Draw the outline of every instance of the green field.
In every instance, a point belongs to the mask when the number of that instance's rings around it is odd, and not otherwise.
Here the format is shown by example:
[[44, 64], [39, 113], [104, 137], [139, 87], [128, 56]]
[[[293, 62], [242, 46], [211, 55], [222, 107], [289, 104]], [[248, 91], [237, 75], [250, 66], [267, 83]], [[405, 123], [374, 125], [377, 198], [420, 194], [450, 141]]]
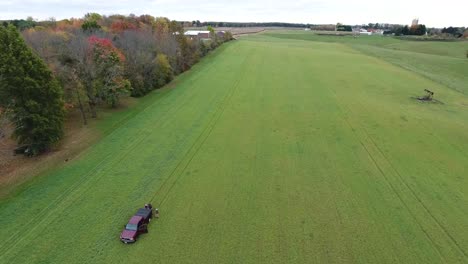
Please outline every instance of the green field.
[[295, 31], [278, 31], [267, 33], [267, 35], [278, 38], [337, 43], [344, 44], [367, 55], [379, 58], [405, 69], [412, 71], [425, 77], [466, 95], [468, 95], [468, 61], [467, 57], [468, 47], [468, 41], [454, 41], [450, 42], [436, 41], [418, 41], [402, 40], [390, 37], [374, 36], [322, 36], [314, 34]]
[[[468, 263], [468, 90], [459, 79], [452, 79], [450, 70], [431, 73], [431, 67], [418, 64], [426, 60], [436, 63], [459, 64], [460, 78], [467, 78], [467, 58], [451, 55], [460, 43], [444, 43], [447, 54], [427, 54], [433, 52], [415, 52], [416, 44], [402, 44], [394, 39], [360, 39], [358, 44], [309, 37], [306, 33], [283, 32], [247, 37], [225, 45], [175, 81], [172, 87], [150, 94], [140, 105], [125, 112], [119, 122], [103, 123], [103, 129], [113, 128], [103, 140], [63, 167], [38, 177], [9, 198], [0, 202], [0, 263], [357, 263]], [[137, 208], [154, 198], [153, 203], [160, 208], [162, 218], [150, 223], [150, 232], [133, 245], [123, 245], [118, 238], [122, 227]], [[425, 88], [436, 91], [436, 97], [444, 104], [422, 103], [410, 97], [422, 95]], [[397, 59], [392, 52], [404, 52], [413, 59]], [[407, 47], [404, 51], [387, 48], [399, 44]], [[442, 50], [439, 42], [434, 45], [423, 50]]]

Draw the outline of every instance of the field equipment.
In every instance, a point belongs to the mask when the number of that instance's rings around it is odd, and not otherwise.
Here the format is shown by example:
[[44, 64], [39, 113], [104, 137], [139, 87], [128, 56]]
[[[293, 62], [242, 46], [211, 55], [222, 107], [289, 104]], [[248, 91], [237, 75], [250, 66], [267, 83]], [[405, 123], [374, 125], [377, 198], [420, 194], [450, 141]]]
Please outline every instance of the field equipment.
[[424, 89], [424, 90], [426, 93], [426, 95], [421, 97], [418, 97], [418, 100], [425, 101], [431, 101], [433, 100], [434, 92], [431, 91], [427, 89]]

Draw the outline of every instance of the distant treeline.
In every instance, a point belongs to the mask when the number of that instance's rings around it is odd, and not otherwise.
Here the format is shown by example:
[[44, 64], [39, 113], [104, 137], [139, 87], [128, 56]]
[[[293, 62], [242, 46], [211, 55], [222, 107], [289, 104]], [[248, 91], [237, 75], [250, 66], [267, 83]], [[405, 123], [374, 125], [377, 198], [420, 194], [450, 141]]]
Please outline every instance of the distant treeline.
[[[180, 21], [176, 22], [186, 27], [206, 27], [210, 26], [215, 27], [275, 27], [298, 28], [309, 28], [315, 25], [310, 24], [296, 23], [272, 22], [216, 22], [212, 21], [206, 22], [202, 22], [198, 21]], [[30, 16], [27, 20], [21, 19], [2, 21], [0, 20], [3, 24], [10, 23], [12, 24], [20, 30], [31, 28], [35, 26], [48, 26], [51, 21], [36, 21], [32, 18]]]
[[464, 38], [468, 37], [468, 29], [464, 27], [447, 27], [449, 28], [444, 27], [441, 31], [441, 33], [446, 34], [452, 35], [458, 38], [459, 38], [463, 36], [466, 37]]
[[427, 29], [425, 25], [421, 24], [417, 25], [414, 25], [410, 27], [406, 26], [408, 25], [392, 28], [394, 29], [384, 31], [384, 34], [393, 34], [397, 36], [408, 36], [406, 35], [412, 36], [410, 35], [417, 36], [421, 36], [426, 34], [427, 33]]
[[397, 26], [391, 29], [384, 32], [384, 34], [393, 34], [397, 36], [421, 36], [426, 34], [430, 36], [437, 37], [445, 39], [456, 38], [468, 38], [468, 29], [464, 27], [455, 27], [441, 28], [443, 29], [437, 28], [428, 28], [422, 24], [410, 26]]
[[203, 27], [207, 26], [218, 27], [276, 27], [299, 28], [308, 28], [313, 25], [311, 24], [295, 23], [273, 22], [216, 22], [212, 21], [208, 22], [201, 22], [197, 20], [198, 21], [186, 22], [180, 22], [185, 24], [189, 23], [194, 27]]
[[4, 26], [8, 26], [6, 25], [11, 24], [21, 31], [25, 29], [31, 28], [37, 25], [37, 22], [32, 19], [34, 18], [30, 17], [26, 20], [22, 19], [18, 20], [19, 19], [11, 20], [0, 20], [0, 23]]

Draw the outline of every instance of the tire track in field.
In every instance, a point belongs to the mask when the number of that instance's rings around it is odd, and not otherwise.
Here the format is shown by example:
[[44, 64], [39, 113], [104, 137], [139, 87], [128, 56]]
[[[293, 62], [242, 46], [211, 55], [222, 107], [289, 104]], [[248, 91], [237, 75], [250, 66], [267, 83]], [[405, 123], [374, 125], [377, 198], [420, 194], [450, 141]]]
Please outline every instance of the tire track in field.
[[[242, 78], [239, 76], [230, 91], [226, 95], [224, 99], [219, 103], [220, 105], [208, 123], [187, 152], [174, 169], [171, 173], [166, 179], [161, 186], [151, 198], [149, 201], [150, 203], [163, 191], [165, 186], [173, 176], [177, 175], [173, 183], [169, 187], [167, 191], [163, 196], [158, 205], [159, 208], [167, 199], [171, 191], [182, 176], [184, 172], [211, 134], [214, 128], [227, 107], [230, 103], [233, 96], [239, 85]], [[246, 64], [248, 56], [246, 55], [240, 67], [243, 68], [242, 66]], [[181, 172], [176, 173], [181, 166], [183, 166]], [[242, 76], [244, 76], [247, 71], [244, 69]], [[188, 159], [184, 166], [183, 164], [186, 159], [187, 157]], [[195, 150], [190, 156], [190, 154], [194, 148]], [[195, 146], [198, 144], [196, 148]]]
[[[464, 257], [468, 259], [468, 254], [453, 236], [441, 222], [437, 218], [431, 211], [428, 207], [417, 194], [415, 190], [404, 180], [404, 178], [394, 165], [384, 153], [381, 149], [376, 143], [374, 139], [370, 135], [364, 127], [362, 129], [366, 135], [371, 141], [374, 146], [390, 166], [395, 173], [406, 188], [410, 191], [412, 195], [421, 205], [429, 216], [430, 216], [437, 225], [455, 245], [457, 249]], [[458, 152], [464, 157], [468, 157], [467, 153], [462, 150], [459, 146], [447, 141], [442, 139], [435, 133], [430, 135], [445, 145], [449, 145]], [[384, 62], [396, 67], [401, 68], [407, 68], [402, 66], [386, 60], [382, 58], [370, 55], [364, 55]], [[430, 130], [427, 125], [423, 122], [417, 122], [427, 130]], [[424, 78], [428, 77], [423, 74], [421, 74], [410, 69], [410, 71]], [[447, 85], [436, 81], [431, 78], [428, 78], [429, 79], [443, 86], [448, 87]], [[364, 109], [366, 109], [359, 100], [357, 103]], [[461, 196], [464, 197], [465, 195], [459, 191], [456, 192]], [[360, 53], [363, 53], [359, 50], [352, 47], [352, 49], [356, 50]]]
[[[387, 156], [378, 145], [373, 138], [368, 132], [365, 127], [361, 127], [361, 129], [365, 134], [367, 138], [371, 141], [373, 146], [377, 149], [380, 154], [390, 166], [392, 170], [393, 170], [405, 187], [409, 190], [412, 195], [418, 202], [426, 212], [433, 220], [437, 225], [454, 244], [459, 251], [464, 257], [468, 259], [468, 254], [452, 235], [440, 221], [436, 217], [422, 200], [413, 188], [406, 182], [404, 178]], [[441, 140], [441, 138], [433, 134], [431, 135], [441, 142], [446, 142]], [[366, 109], [366, 107], [359, 101], [356, 102], [362, 107], [360, 108]], [[460, 151], [458, 148], [454, 148], [464, 155], [465, 157], [465, 153]], [[347, 109], [350, 112], [352, 112], [348, 106]], [[423, 121], [422, 125], [427, 129]], [[453, 145], [452, 143], [448, 145]]]
[[[81, 186], [99, 180], [104, 174], [103, 172], [100, 177], [91, 178], [90, 176], [104, 167], [108, 165], [106, 169], [112, 169], [114, 164], [119, 163], [128, 156], [126, 155], [134, 150], [144, 139], [146, 139], [145, 135], [149, 132], [153, 131], [156, 128], [147, 129], [144, 127], [138, 131], [136, 138], [140, 138], [138, 140], [134, 140], [123, 154], [118, 155], [122, 157], [113, 162], [109, 163], [108, 162], [111, 158], [115, 157], [114, 153], [109, 152], [99, 163], [81, 177], [81, 179], [77, 181], [64, 191], [47, 206], [34, 216], [25, 226], [30, 226], [35, 222], [37, 223], [31, 229], [18, 231], [8, 238], [2, 247], [1, 246], [2, 255], [6, 255], [13, 248], [22, 241], [42, 224], [48, 220], [51, 221], [57, 217], [49, 220], [49, 216], [55, 214], [56, 211], [63, 211], [67, 208], [62, 208], [61, 204], [70, 203], [80, 197], [79, 193], [76, 198], [71, 198], [79, 188]], [[160, 116], [156, 121], [168, 116], [171, 116], [178, 112], [182, 109], [186, 102], [191, 100], [191, 96], [187, 96], [183, 103], [179, 103], [179, 107], [175, 108], [170, 108], [165, 114]], [[157, 99], [155, 102], [148, 105], [141, 111], [135, 115], [142, 115], [161, 101]], [[209, 70], [215, 66], [212, 62], [206, 70]], [[197, 80], [204, 75], [199, 75], [194, 78], [192, 82]], [[171, 121], [169, 118], [169, 121], [162, 123], [157, 123], [159, 127]], [[117, 132], [111, 132], [108, 136], [109, 136]], [[131, 119], [121, 124], [128, 123]], [[182, 93], [180, 96], [186, 95], [186, 93]], [[54, 205], [55, 209], [50, 210]], [[196, 92], [192, 89], [192, 93]], [[83, 193], [88, 189], [84, 189]], [[41, 217], [43, 219], [38, 221]]]
[[[450, 146], [457, 151], [464, 157], [468, 160], [468, 154], [466, 153], [460, 148], [456, 145], [449, 141], [443, 139], [435, 133], [431, 133], [430, 136], [433, 137], [439, 142], [443, 145], [445, 145]], [[429, 131], [431, 130], [429, 126], [424, 122], [421, 122], [421, 121], [417, 123], [427, 131]], [[466, 195], [458, 190], [452, 190], [452, 192], [455, 192], [462, 197], [466, 197]]]
[[[404, 180], [404, 178], [394, 165], [384, 153], [367, 131], [365, 127], [359, 126], [374, 147], [378, 152], [384, 159], [398, 178], [405, 188], [409, 190], [414, 199], [420, 204], [423, 209], [430, 217], [442, 232], [444, 234], [445, 234], [454, 245], [458, 252], [462, 254], [466, 258], [468, 258], [468, 254], [464, 250], [457, 241], [436, 217], [422, 200], [417, 194], [415, 190]], [[429, 232], [428, 234], [419, 222], [417, 223], [436, 246], [435, 241], [430, 237]], [[365, 108], [362, 103], [358, 102], [364, 110]], [[350, 109], [343, 104], [347, 108], [348, 112], [353, 113]], [[346, 121], [351, 128], [353, 128], [347, 120]], [[407, 205], [407, 204], [404, 205], [411, 211]], [[414, 214], [413, 218], [417, 217]], [[373, 158], [371, 154], [372, 160]]]
[[[422, 200], [416, 192], [404, 179], [404, 178], [398, 170], [390, 160], [376, 143], [374, 139], [373, 139], [365, 128], [361, 126], [362, 130], [369, 139], [380, 154], [390, 166], [404, 186], [409, 190], [412, 195], [418, 202], [426, 212], [433, 220], [437, 225], [454, 244], [459, 251], [465, 258], [468, 258], [468, 254], [464, 250], [457, 241], [436, 217]], [[366, 108], [359, 102], [359, 103], [364, 110]], [[347, 109], [351, 112], [349, 108]]]
[[459, 251], [463, 254], [465, 258], [468, 258], [468, 255], [458, 243], [456, 240], [440, 222], [421, 199], [414, 190], [404, 179], [400, 173], [396, 168], [390, 161], [388, 158], [377, 145], [372, 137], [370, 137], [368, 133], [364, 127], [363, 130], [371, 141], [372, 143], [384, 158], [388, 164], [389, 164], [400, 180], [404, 185], [410, 191], [413, 196], [430, 216], [433, 220], [439, 227], [450, 239], [455, 245]]
[[376, 168], [377, 168], [387, 184], [395, 194], [410, 214], [414, 220], [415, 222], [423, 232], [432, 245], [434, 249], [438, 252], [439, 256], [447, 262], [446, 258], [445, 257], [441, 252], [437, 246], [435, 242], [419, 221], [416, 216], [405, 201], [404, 199], [399, 193], [395, 187], [388, 178], [386, 174], [384, 172], [382, 168], [376, 160], [371, 152], [366, 145], [359, 137], [354, 130], [349, 121], [345, 118], [344, 118], [349, 127], [353, 130], [353, 133], [360, 143], [371, 159]]
[[[441, 258], [447, 263], [447, 260], [437, 246], [435, 242], [429, 234], [422, 225], [421, 223], [400, 194], [395, 187], [388, 178], [388, 177], [371, 152], [366, 145], [359, 136], [356, 131], [356, 130], [348, 119], [343, 108], [344, 106], [351, 114], [351, 110], [343, 102], [339, 100], [337, 95], [335, 91], [331, 89], [327, 87], [327, 88], [331, 94], [335, 97], [338, 103], [339, 101], [338, 107], [340, 111], [343, 118], [355, 136], [358, 141], [366, 152], [372, 161], [374, 165], [379, 171], [385, 181], [392, 191], [397, 197], [404, 206], [411, 216], [416, 223], [423, 232], [428, 240]], [[365, 133], [369, 139], [369, 134], [365, 131], [364, 134]], [[361, 129], [362, 131], [362, 127], [360, 125]]]

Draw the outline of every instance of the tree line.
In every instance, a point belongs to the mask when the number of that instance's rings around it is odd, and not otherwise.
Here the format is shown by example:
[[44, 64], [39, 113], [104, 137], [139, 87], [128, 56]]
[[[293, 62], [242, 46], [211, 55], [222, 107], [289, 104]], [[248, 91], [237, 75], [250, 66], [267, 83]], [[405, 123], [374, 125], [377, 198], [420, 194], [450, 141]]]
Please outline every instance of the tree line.
[[462, 37], [467, 38], [468, 36], [468, 28], [462, 27], [443, 27], [445, 28], [441, 29], [441, 33], [451, 35], [455, 37], [460, 38]]
[[425, 24], [414, 25], [410, 26], [397, 24], [379, 23], [371, 23], [360, 25], [346, 25], [339, 23], [335, 24], [310, 25], [310, 29], [318, 31], [353, 31], [353, 29], [378, 29], [383, 30], [385, 35], [392, 34], [397, 36], [412, 35], [421, 36], [426, 34], [430, 35], [434, 35], [450, 37], [457, 38], [468, 38], [468, 29], [464, 27], [455, 27], [433, 28], [427, 28]]
[[426, 34], [427, 30], [426, 26], [424, 24], [420, 24], [418, 25], [414, 25], [410, 26], [410, 27], [406, 25], [404, 26], [395, 27], [391, 30], [384, 31], [384, 34], [393, 34], [397, 36], [413, 35], [417, 36], [421, 36]]
[[219, 21], [219, 22], [214, 21], [204, 22], [200, 22], [198, 19], [197, 21], [187, 22], [181, 22], [184, 23], [190, 23], [188, 24], [194, 27], [204, 27], [208, 26], [217, 27], [269, 27], [276, 27], [297, 28], [307, 28], [311, 26], [311, 24], [297, 23], [274, 22], [223, 22]]
[[350, 32], [354, 29], [351, 28], [353, 27], [349, 25], [344, 25], [340, 23], [337, 23], [336, 27], [336, 31], [341, 31]]
[[162, 17], [123, 15], [102, 16], [96, 13], [90, 13], [79, 19], [51, 20], [37, 22], [29, 19], [15, 23], [4, 23], [0, 28], [0, 50], [4, 53], [0, 57], [0, 118], [8, 118], [15, 128], [13, 135], [20, 145], [27, 145], [26, 151], [31, 155], [38, 154], [46, 150], [63, 136], [63, 124], [67, 112], [79, 109], [85, 125], [89, 117], [97, 118], [99, 106], [104, 105], [116, 107], [123, 96], [140, 97], [170, 82], [175, 76], [189, 69], [203, 57], [223, 43], [232, 39], [231, 33], [218, 34], [211, 29], [210, 40], [186, 37], [182, 24]]

